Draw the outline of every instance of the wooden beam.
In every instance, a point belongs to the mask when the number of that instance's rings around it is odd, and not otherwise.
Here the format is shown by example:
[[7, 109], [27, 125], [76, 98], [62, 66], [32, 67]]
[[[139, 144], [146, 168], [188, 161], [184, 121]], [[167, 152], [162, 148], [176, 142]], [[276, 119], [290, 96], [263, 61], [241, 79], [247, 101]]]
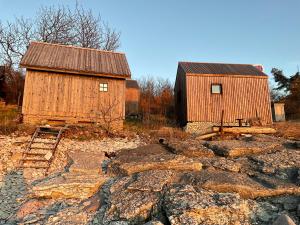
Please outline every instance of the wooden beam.
[[[224, 127], [223, 130], [223, 132], [239, 134], [242, 133], [262, 134], [272, 134], [276, 133], [276, 130], [274, 128], [264, 127]], [[215, 132], [219, 132], [220, 131], [220, 127], [213, 127], [213, 131]]]
[[206, 134], [196, 137], [197, 140], [204, 140], [212, 137], [217, 135], [218, 133], [215, 132], [213, 133]]

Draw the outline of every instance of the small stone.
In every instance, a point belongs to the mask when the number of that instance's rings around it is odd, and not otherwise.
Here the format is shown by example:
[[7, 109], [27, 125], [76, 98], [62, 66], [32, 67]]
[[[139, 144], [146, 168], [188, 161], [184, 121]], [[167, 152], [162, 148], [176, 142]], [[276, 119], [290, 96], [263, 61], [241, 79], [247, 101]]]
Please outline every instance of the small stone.
[[283, 214], [279, 216], [273, 224], [274, 225], [296, 225], [294, 222], [288, 215]]

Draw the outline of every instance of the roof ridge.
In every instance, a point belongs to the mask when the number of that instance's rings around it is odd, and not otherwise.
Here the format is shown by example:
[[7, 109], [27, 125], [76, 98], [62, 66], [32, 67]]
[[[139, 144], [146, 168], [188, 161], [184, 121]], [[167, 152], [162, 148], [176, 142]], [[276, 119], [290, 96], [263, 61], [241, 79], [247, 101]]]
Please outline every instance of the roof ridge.
[[252, 66], [257, 65], [262, 65], [260, 64], [251, 64], [247, 63], [249, 64], [239, 63], [233, 63], [217, 62], [200, 62], [184, 61], [178, 61], [179, 65], [181, 63], [197, 63], [201, 64], [199, 63], [204, 64], [216, 64], [231, 65], [248, 65]]
[[79, 46], [72, 45], [68, 45], [56, 43], [51, 43], [39, 41], [31, 41], [30, 44], [33, 43], [35, 43], [47, 45], [52, 45], [64, 47], [73, 48], [83, 49], [96, 51], [101, 52], [111, 53], [116, 54], [120, 54], [125, 55], [125, 53], [124, 52], [120, 52], [112, 51], [104, 50], [92, 48], [83, 47]]

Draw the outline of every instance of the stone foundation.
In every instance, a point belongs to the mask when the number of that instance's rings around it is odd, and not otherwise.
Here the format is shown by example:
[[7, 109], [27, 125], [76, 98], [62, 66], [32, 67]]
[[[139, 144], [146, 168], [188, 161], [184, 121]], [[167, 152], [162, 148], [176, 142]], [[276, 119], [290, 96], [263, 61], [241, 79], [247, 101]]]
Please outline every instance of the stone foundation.
[[[65, 116], [67, 117], [57, 116], [36, 115], [31, 115], [23, 114], [23, 121], [25, 124], [36, 125], [63, 125], [67, 124], [78, 125], [91, 125], [96, 124], [100, 126], [103, 125], [103, 126], [107, 126], [109, 124], [105, 124], [101, 119], [88, 118], [76, 117], [71, 117]], [[112, 122], [111, 123], [111, 130], [115, 131], [122, 130], [123, 128], [123, 119], [119, 119]]]

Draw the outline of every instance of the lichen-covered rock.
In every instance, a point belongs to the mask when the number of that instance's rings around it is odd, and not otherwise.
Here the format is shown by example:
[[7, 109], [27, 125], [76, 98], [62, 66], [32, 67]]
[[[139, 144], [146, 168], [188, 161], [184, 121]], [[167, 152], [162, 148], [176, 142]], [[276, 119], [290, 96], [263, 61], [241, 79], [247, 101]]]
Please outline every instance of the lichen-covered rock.
[[239, 195], [227, 193], [218, 193], [201, 189], [195, 189], [189, 185], [177, 185], [179, 186], [174, 186], [168, 190], [164, 198], [163, 207], [169, 220], [171, 225], [198, 224], [213, 225], [250, 224], [249, 220], [250, 210], [247, 201], [240, 199]]
[[194, 140], [190, 140], [182, 141], [172, 139], [166, 143], [166, 145], [169, 150], [175, 154], [180, 154], [189, 157], [197, 157], [201, 158], [206, 157], [214, 157], [214, 154], [212, 150], [207, 148], [203, 145], [201, 141]]
[[297, 180], [297, 174], [300, 167], [300, 151], [295, 149], [283, 149], [280, 151], [272, 153], [254, 156], [251, 156], [250, 159], [254, 161], [258, 165], [258, 169], [262, 172], [266, 174], [273, 175], [282, 179], [295, 180], [295, 177]]
[[213, 158], [204, 158], [200, 160], [203, 165], [203, 167], [213, 167], [216, 169], [233, 172], [240, 172], [240, 171], [242, 168], [242, 163], [240, 162], [241, 160], [230, 159], [221, 157], [215, 158], [215, 157]]
[[143, 222], [147, 220], [151, 215], [157, 206], [160, 200], [159, 193], [144, 191], [140, 191], [125, 189], [120, 189], [122, 190], [112, 193], [109, 198], [108, 207], [105, 213], [103, 220], [104, 224], [109, 224], [114, 221], [126, 221], [130, 224], [135, 224]]
[[109, 166], [108, 171], [116, 174], [129, 175], [139, 172], [150, 170], [165, 170], [188, 171], [199, 171], [202, 169], [202, 165], [199, 161], [180, 155], [172, 154], [165, 150], [162, 146], [158, 145], [151, 145], [147, 146], [141, 147], [132, 150], [124, 151], [117, 155], [115, 159], [111, 162]]
[[232, 140], [228, 140], [226, 141], [215, 141], [207, 142], [206, 141], [205, 146], [211, 149], [215, 152], [215, 154], [227, 157], [237, 157], [251, 155], [266, 153], [267, 153], [279, 150], [281, 146], [281, 144], [277, 142], [262, 142], [248, 141]]
[[152, 170], [148, 171], [142, 172], [138, 174], [136, 180], [129, 184], [127, 188], [130, 190], [153, 191], [156, 192], [160, 192], [167, 183], [171, 182], [174, 177], [175, 177], [175, 173], [174, 171], [166, 170]]

